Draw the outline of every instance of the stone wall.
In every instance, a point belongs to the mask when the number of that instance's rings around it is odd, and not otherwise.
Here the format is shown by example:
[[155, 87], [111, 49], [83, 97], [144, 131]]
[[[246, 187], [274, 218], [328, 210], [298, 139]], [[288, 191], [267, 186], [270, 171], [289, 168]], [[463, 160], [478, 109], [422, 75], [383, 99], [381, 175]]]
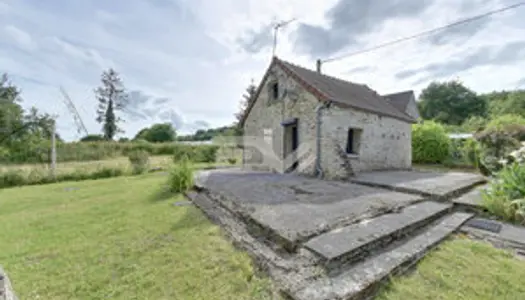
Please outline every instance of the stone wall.
[[[336, 106], [323, 110], [322, 123], [322, 132], [321, 165], [326, 178], [345, 178], [351, 176], [356, 172], [369, 170], [392, 169], [407, 169], [411, 167], [411, 124], [396, 119]], [[316, 98], [283, 72], [278, 66], [273, 66], [272, 73], [264, 84], [244, 124], [245, 140], [245, 149], [243, 153], [243, 161], [246, 167], [259, 170], [283, 172], [287, 166], [277, 166], [267, 160], [263, 161], [263, 155], [259, 152], [246, 146], [255, 139], [262, 140], [266, 139], [272, 144], [271, 149], [277, 159], [283, 159], [283, 141], [284, 131], [281, 122], [294, 118], [298, 118], [298, 131], [299, 145], [311, 150], [303, 156], [309, 158], [300, 161], [297, 173], [311, 175], [315, 173], [316, 134], [316, 108], [320, 103]], [[349, 127], [360, 129], [359, 155], [346, 155], [346, 144]], [[287, 87], [295, 91], [295, 95], [276, 100], [271, 100], [270, 86], [277, 79], [281, 88]]]
[[[341, 108], [334, 106], [323, 112], [321, 163], [326, 177], [331, 178], [346, 178], [354, 172], [389, 169], [411, 169], [411, 124], [392, 118], [345, 108]], [[360, 132], [357, 144], [358, 153], [352, 154], [341, 153], [338, 149], [346, 149], [349, 128], [353, 128]], [[352, 168], [344, 167], [349, 162]]]
[[15, 294], [10, 281], [7, 275], [0, 265], [0, 300], [18, 300], [18, 299]]
[[[265, 134], [271, 130], [271, 136], [267, 136], [271, 142], [276, 158], [283, 159], [284, 153], [283, 137], [284, 135], [284, 127], [280, 124], [284, 121], [294, 118], [298, 118], [298, 133], [299, 145], [306, 148], [310, 147], [310, 152], [304, 156], [315, 155], [316, 120], [315, 110], [319, 102], [316, 98], [298, 85], [297, 82], [284, 73], [278, 66], [274, 66], [271, 71], [273, 74], [269, 76], [256, 100], [254, 105], [244, 124], [245, 145], [250, 143], [251, 137], [256, 137], [260, 139], [264, 139]], [[264, 170], [272, 169], [273, 171], [282, 172], [287, 166], [282, 166], [279, 168], [269, 168], [262, 163], [262, 157], [258, 152], [246, 146], [243, 155], [243, 162], [253, 168]], [[270, 86], [276, 79], [278, 81], [281, 89], [285, 88], [292, 89], [297, 92], [293, 95], [288, 95], [281, 99], [271, 101]], [[314, 163], [310, 160], [304, 160], [299, 163], [298, 169], [298, 173], [307, 174], [313, 174], [315, 169]]]

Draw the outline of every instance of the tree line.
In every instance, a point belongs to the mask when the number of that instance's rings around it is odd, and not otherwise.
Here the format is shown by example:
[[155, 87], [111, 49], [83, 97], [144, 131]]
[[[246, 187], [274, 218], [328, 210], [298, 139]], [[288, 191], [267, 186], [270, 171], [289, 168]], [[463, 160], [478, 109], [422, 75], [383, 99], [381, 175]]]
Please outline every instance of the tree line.
[[525, 90], [521, 89], [513, 90], [494, 91], [489, 93], [479, 94], [467, 87], [461, 81], [455, 80], [444, 82], [433, 82], [423, 90], [419, 98], [418, 105], [421, 116], [424, 120], [432, 120], [449, 126], [450, 130], [474, 132], [481, 130], [489, 120], [499, 116], [508, 115], [520, 116], [525, 118]]

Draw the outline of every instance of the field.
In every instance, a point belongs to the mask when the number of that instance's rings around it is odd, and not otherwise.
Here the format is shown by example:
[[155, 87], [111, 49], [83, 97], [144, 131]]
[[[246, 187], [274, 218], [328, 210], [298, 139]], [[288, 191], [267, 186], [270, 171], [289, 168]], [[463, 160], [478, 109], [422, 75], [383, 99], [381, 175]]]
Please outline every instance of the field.
[[237, 251], [221, 236], [219, 228], [211, 224], [196, 208], [189, 206], [174, 206], [173, 202], [181, 200], [181, 196], [166, 197], [162, 187], [166, 177], [159, 174], [150, 174], [145, 176], [123, 177], [103, 180], [56, 184], [0, 190], [0, 222], [2, 226], [0, 233], [0, 262], [8, 272], [20, 299], [245, 299], [269, 299], [269, 284], [267, 280], [255, 277], [247, 255]]
[[[165, 192], [165, 176], [158, 172], [147, 175], [6, 189], [0, 190], [0, 246], [0, 262], [8, 272], [20, 299], [255, 299], [277, 299], [272, 295], [270, 281], [255, 274], [247, 255], [234, 249], [222, 235], [220, 229], [209, 222], [198, 209], [183, 202], [181, 195], [170, 195]], [[440, 299], [448, 300], [465, 299], [522, 299], [525, 291], [522, 280], [525, 276], [525, 263], [515, 259], [505, 252], [482, 243], [456, 238], [446, 243], [425, 258], [413, 274], [396, 279], [380, 294], [379, 299], [401, 300]]]
[[[101, 160], [91, 161], [70, 162], [58, 163], [56, 171], [59, 174], [71, 173], [77, 171], [94, 171], [101, 168], [107, 167], [121, 169], [126, 174], [131, 172], [131, 165], [127, 157], [117, 157], [117, 158]], [[39, 164], [23, 164], [19, 165], [0, 166], [0, 174], [9, 170], [23, 170], [27, 172], [37, 169], [48, 172], [50, 169], [49, 165]], [[163, 156], [154, 156], [150, 157], [150, 168], [160, 168], [165, 169], [172, 164], [172, 156], [165, 155]], [[218, 162], [214, 163], [196, 163], [194, 164], [196, 168], [211, 166], [225, 166], [230, 164], [226, 161], [218, 159]]]
[[[71, 173], [77, 171], [93, 171], [103, 167], [112, 167], [124, 170], [125, 174], [129, 172], [131, 167], [128, 157], [118, 157], [112, 159], [89, 161], [78, 161], [57, 163], [57, 168], [56, 170], [57, 174]], [[23, 170], [30, 173], [32, 170], [39, 169], [47, 172], [51, 167], [47, 164], [21, 164], [17, 165], [0, 166], [0, 173], [10, 170]], [[150, 163], [152, 168], [157, 167], [167, 167], [172, 161], [172, 157], [167, 155], [165, 156], [154, 156], [150, 157]]]

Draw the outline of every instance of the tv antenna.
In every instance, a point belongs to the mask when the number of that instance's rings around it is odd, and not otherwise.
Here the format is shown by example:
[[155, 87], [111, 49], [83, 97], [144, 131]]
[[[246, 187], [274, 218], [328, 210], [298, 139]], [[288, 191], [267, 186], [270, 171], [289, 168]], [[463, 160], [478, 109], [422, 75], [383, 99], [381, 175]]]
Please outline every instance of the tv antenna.
[[273, 42], [272, 57], [275, 56], [277, 45], [277, 37], [279, 29], [283, 27], [296, 20], [296, 18], [294, 18], [292, 19], [287, 21], [283, 21], [278, 23], [274, 25], [273, 30], [274, 28], [274, 37]]
[[73, 102], [63, 87], [61, 85], [60, 90], [64, 98], [64, 102], [69, 111], [72, 115], [76, 126], [77, 128], [77, 132], [80, 134], [84, 133], [87, 137], [88, 133], [88, 132], [85, 125], [80, 116]]

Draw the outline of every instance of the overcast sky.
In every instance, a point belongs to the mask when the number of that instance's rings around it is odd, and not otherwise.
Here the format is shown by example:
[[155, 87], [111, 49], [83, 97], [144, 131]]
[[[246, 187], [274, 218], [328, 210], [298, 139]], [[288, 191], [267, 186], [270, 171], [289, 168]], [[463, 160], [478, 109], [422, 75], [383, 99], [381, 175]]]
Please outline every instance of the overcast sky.
[[[69, 140], [78, 138], [72, 118], [64, 105], [58, 88], [60, 84], [67, 90], [77, 107], [90, 133], [100, 133], [100, 125], [95, 122], [96, 103], [93, 94], [102, 70], [113, 67], [120, 73], [130, 94], [131, 103], [124, 127], [127, 136], [133, 136], [138, 130], [155, 122], [172, 122], [180, 133], [188, 133], [200, 128], [228, 125], [233, 122], [241, 95], [252, 78], [258, 83], [271, 59], [272, 21], [298, 18], [280, 32], [277, 55], [286, 60], [314, 69], [317, 57], [324, 59], [359, 50], [511, 4], [518, 0], [264, 0], [81, 0], [0, 0], [0, 72], [7, 72], [15, 84], [22, 88], [25, 106], [35, 105], [43, 111], [59, 115], [58, 133]], [[525, 87], [525, 5], [518, 8], [430, 36], [325, 64], [322, 72], [358, 83], [365, 83], [382, 94], [410, 89], [418, 92], [433, 80], [459, 79], [478, 92]]]

